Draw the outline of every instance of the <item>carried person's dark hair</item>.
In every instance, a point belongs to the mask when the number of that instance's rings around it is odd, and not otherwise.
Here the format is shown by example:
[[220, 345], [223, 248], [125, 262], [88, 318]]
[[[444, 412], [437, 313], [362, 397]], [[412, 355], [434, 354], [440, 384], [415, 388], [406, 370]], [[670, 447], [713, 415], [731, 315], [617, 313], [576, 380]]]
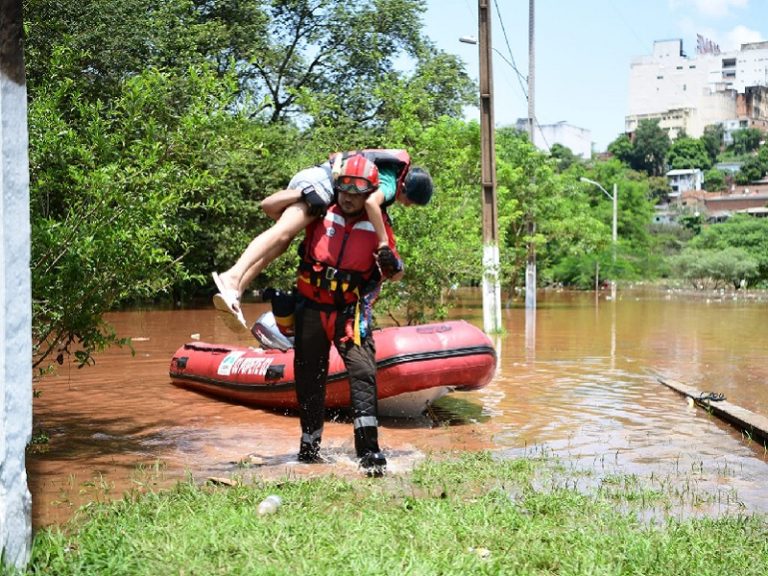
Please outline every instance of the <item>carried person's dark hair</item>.
[[404, 194], [412, 203], [424, 206], [428, 204], [433, 194], [433, 183], [431, 177], [427, 171], [419, 167], [414, 167], [409, 170], [404, 182]]

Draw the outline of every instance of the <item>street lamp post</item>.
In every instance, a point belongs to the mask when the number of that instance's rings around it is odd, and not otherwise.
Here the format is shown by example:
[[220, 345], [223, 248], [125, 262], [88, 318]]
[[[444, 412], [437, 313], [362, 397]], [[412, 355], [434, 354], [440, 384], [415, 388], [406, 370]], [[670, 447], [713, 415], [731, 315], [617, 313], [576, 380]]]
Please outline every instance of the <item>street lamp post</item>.
[[[616, 249], [618, 237], [617, 228], [617, 211], [618, 207], [617, 184], [614, 182], [613, 189], [613, 194], [611, 194], [601, 185], [595, 181], [581, 176], [580, 181], [591, 184], [598, 187], [606, 196], [612, 200], [612, 260], [615, 266], [616, 258]], [[611, 282], [614, 287], [616, 282]]]
[[[517, 69], [514, 63], [495, 47], [492, 47], [492, 51], [503, 61], [516, 73], [518, 73]], [[473, 36], [463, 36], [459, 38], [459, 42], [472, 45], [477, 45], [478, 43], [477, 39]]]

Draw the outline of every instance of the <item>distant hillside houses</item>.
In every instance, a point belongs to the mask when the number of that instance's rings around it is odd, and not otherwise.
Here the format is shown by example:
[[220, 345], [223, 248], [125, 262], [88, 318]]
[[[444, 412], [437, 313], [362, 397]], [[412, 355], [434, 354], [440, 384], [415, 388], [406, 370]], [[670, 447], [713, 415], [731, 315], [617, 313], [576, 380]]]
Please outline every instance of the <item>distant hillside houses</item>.
[[682, 193], [678, 201], [678, 210], [686, 211], [703, 215], [708, 222], [718, 222], [723, 221], [735, 214], [747, 214], [754, 217], [768, 217], [768, 184], [760, 183], [747, 186], [733, 186], [727, 191], [720, 193], [709, 193], [701, 191], [690, 191]]
[[739, 50], [721, 53], [716, 45], [700, 37], [696, 57], [688, 57], [683, 50], [682, 39], [660, 40], [654, 42], [652, 54], [633, 59], [630, 71], [628, 113], [625, 118], [625, 131], [631, 135], [643, 119], [659, 120], [661, 126], [674, 139], [682, 132], [692, 137], [701, 137], [707, 125], [719, 124], [725, 128], [725, 144], [731, 143], [731, 134], [737, 129], [752, 128], [768, 131], [768, 42], [742, 44]]
[[680, 196], [682, 192], [694, 190], [701, 190], [703, 185], [703, 174], [701, 169], [675, 169], [667, 172], [666, 175], [671, 191], [669, 198], [676, 198]]
[[677, 225], [680, 215], [699, 215], [709, 222], [721, 222], [733, 215], [741, 213], [757, 217], [768, 217], [768, 181], [764, 180], [746, 185], [737, 185], [731, 181], [725, 189], [717, 192], [707, 192], [703, 190], [704, 177], [700, 169], [677, 169], [666, 172], [666, 177], [671, 190], [667, 195], [667, 199], [655, 206], [654, 224]]
[[728, 162], [720, 162], [715, 164], [714, 168], [728, 174], [732, 175], [736, 174], [740, 170], [743, 163], [739, 161], [732, 161]]

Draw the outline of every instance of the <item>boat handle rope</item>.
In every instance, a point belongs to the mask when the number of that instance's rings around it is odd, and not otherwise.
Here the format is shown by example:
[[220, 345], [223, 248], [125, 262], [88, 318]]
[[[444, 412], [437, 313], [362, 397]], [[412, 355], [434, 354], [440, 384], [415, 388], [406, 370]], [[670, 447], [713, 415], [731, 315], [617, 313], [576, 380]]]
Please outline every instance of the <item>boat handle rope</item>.
[[703, 402], [706, 401], [713, 401], [715, 402], [724, 401], [726, 398], [724, 394], [715, 392], [702, 392], [698, 398], [698, 400]]

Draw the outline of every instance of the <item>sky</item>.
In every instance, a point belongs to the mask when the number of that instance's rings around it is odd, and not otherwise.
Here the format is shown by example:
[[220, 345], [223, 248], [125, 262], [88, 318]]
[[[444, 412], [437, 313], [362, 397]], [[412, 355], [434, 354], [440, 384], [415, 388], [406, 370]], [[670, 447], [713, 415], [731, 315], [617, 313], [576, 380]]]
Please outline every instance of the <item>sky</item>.
[[[534, 115], [541, 126], [562, 121], [591, 131], [594, 151], [601, 152], [624, 130], [624, 118], [627, 113], [629, 73], [633, 58], [650, 55], [655, 40], [682, 39], [684, 53], [695, 58], [697, 33], [711, 40], [723, 51], [738, 49], [741, 43], [768, 39], [768, 0], [536, 0], [534, 39]], [[492, 22], [494, 117], [497, 126], [509, 125], [528, 115], [527, 82], [529, 71], [529, 0], [488, 0]], [[478, 81], [478, 46], [459, 42], [460, 37], [478, 37], [478, 0], [427, 0], [427, 11], [424, 17], [426, 35], [441, 49], [462, 59], [470, 76]], [[479, 118], [477, 107], [467, 111], [467, 118]]]

